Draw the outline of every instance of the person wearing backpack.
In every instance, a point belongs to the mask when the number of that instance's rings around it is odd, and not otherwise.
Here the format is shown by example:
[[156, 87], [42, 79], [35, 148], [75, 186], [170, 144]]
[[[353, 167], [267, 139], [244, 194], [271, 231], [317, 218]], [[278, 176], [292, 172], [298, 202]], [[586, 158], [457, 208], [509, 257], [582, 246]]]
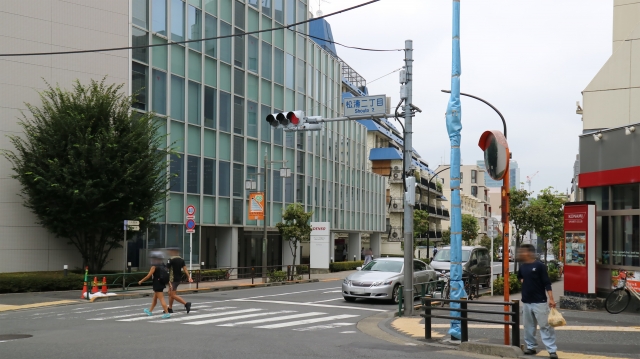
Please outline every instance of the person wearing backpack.
[[163, 319], [170, 318], [170, 314], [164, 298], [164, 290], [169, 281], [169, 274], [163, 262], [164, 256], [160, 253], [151, 253], [151, 262], [152, 266], [148, 274], [141, 280], [137, 283], [140, 285], [151, 277], [153, 278], [153, 285], [152, 285], [154, 294], [153, 296], [151, 305], [149, 309], [144, 309], [144, 312], [149, 316], [153, 315], [153, 310], [159, 300], [163, 308], [164, 312], [162, 316]]
[[173, 302], [176, 301], [185, 306], [187, 314], [191, 311], [191, 302], [186, 302], [184, 299], [177, 295], [177, 289], [181, 280], [181, 269], [186, 274], [188, 282], [192, 283], [193, 281], [187, 268], [184, 259], [179, 256], [179, 249], [174, 247], [169, 249], [169, 254], [171, 255], [168, 266], [170, 272], [170, 276], [169, 280], [170, 284], [169, 291], [169, 301], [168, 312], [173, 314]]

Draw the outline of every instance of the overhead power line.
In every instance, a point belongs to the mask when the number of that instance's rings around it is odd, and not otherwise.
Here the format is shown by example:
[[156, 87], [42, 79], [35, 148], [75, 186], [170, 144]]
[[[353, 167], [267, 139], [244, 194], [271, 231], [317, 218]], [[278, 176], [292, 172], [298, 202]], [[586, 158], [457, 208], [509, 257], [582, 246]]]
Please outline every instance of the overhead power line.
[[403, 69], [401, 68], [397, 68], [399, 69], [394, 70], [391, 72], [387, 74], [373, 80], [368, 82], [368, 84], [372, 84], [371, 83], [383, 78], [392, 74], [401, 70]]
[[[372, 0], [367, 2], [341, 10], [318, 17], [309, 19], [284, 26], [273, 28], [253, 31], [240, 34], [234, 34], [198, 39], [179, 41], [169, 41], [163, 44], [152, 44], [144, 45], [97, 49], [64, 51], [52, 52], [24, 53], [0, 53], [0, 57], [40, 56], [74, 54], [91, 53], [117, 51], [156, 47], [199, 42], [211, 40], [222, 39], [256, 34], [280, 30], [287, 29], [316, 20], [347, 12], [379, 1], [381, 0]], [[368, 49], [353, 47], [349, 47], [351, 48], [369, 51], [398, 51], [396, 50], [382, 50]], [[320, 39], [325, 41], [335, 43], [333, 41], [326, 39]], [[349, 46], [336, 43], [336, 44], [347, 47]], [[303, 34], [309, 36], [311, 35]]]

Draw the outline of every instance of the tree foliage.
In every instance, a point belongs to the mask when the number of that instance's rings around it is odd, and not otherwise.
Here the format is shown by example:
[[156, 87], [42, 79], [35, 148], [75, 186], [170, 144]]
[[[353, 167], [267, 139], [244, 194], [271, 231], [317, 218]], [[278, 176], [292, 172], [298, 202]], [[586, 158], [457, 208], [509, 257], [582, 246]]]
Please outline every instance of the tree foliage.
[[479, 227], [477, 219], [473, 215], [467, 214], [462, 214], [462, 240], [467, 242], [467, 243], [471, 244], [477, 239], [479, 231]]
[[531, 207], [529, 203], [529, 198], [532, 193], [524, 189], [519, 189], [513, 188], [510, 190], [509, 205], [509, 218], [515, 228], [516, 243], [517, 248], [522, 243], [526, 233], [533, 230], [533, 218], [531, 212]]
[[40, 95], [42, 104], [38, 106], [27, 104], [28, 111], [22, 115], [20, 124], [24, 131], [24, 135], [9, 136], [16, 151], [4, 150], [3, 155], [12, 163], [13, 177], [20, 182], [25, 206], [37, 216], [39, 223], [58, 237], [65, 238], [80, 251], [84, 264], [92, 271], [101, 271], [111, 250], [121, 246], [123, 235], [123, 219], [140, 220], [143, 230], [157, 214], [157, 204], [165, 201], [168, 179], [166, 173], [168, 148], [164, 137], [158, 135], [159, 129], [151, 114], [139, 114], [131, 111], [132, 98], [121, 93], [123, 85], [106, 85], [104, 79], [83, 86], [77, 80], [71, 91], [49, 86]]
[[[485, 235], [481, 238], [480, 243], [480, 245], [484, 247], [488, 250], [490, 251], [492, 258], [492, 260], [496, 260], [500, 244], [499, 243], [499, 239], [500, 237], [493, 238], [493, 239], [486, 235]], [[491, 251], [491, 245], [493, 241], [493, 252], [492, 254]]]
[[427, 233], [429, 230], [429, 213], [425, 210], [414, 210], [413, 215], [413, 222], [414, 238], [421, 238], [423, 234]]
[[310, 239], [311, 227], [310, 222], [313, 212], [305, 212], [302, 204], [298, 203], [293, 203], [288, 205], [282, 217], [283, 221], [276, 224], [278, 230], [283, 239], [288, 242], [293, 258], [292, 268], [295, 268], [297, 252], [297, 249], [301, 241], [307, 241]]
[[532, 226], [539, 238], [544, 239], [545, 251], [545, 256], [547, 252], [547, 240], [551, 240], [554, 247], [561, 241], [564, 235], [564, 215], [563, 208], [566, 200], [566, 196], [556, 191], [552, 191], [552, 186], [542, 190], [535, 199], [531, 201], [530, 213], [532, 221]]
[[449, 227], [449, 229], [442, 231], [442, 235], [441, 242], [443, 246], [445, 246], [450, 245], [451, 237], [451, 230]]

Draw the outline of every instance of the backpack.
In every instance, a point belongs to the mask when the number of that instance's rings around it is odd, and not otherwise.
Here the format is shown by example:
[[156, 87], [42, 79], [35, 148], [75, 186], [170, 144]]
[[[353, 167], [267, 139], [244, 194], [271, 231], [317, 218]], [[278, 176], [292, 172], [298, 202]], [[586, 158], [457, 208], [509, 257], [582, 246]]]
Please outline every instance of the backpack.
[[169, 282], [169, 273], [164, 265], [156, 265], [155, 268], [154, 277], [154, 281], [156, 281], [164, 286], [166, 286]]

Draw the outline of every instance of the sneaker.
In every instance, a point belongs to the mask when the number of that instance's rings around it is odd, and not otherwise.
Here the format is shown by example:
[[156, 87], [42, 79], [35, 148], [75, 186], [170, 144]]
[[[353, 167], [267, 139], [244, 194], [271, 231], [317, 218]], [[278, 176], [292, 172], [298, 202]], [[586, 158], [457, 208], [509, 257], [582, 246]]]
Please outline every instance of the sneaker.
[[549, 353], [549, 355], [550, 359], [558, 359], [558, 355], [555, 353]]
[[187, 314], [190, 312], [192, 303], [191, 302], [187, 302], [185, 305], [186, 310]]
[[172, 308], [168, 308], [168, 313], [173, 313], [173, 309]]
[[152, 316], [152, 312], [148, 309], [145, 308], [144, 310], [144, 314], [145, 312], [148, 316]]
[[170, 313], [167, 313], [163, 314], [161, 318], [164, 319], [170, 318], [171, 316], [171, 314]]
[[526, 349], [524, 352], [525, 355], [536, 355], [537, 353], [535, 349]]

